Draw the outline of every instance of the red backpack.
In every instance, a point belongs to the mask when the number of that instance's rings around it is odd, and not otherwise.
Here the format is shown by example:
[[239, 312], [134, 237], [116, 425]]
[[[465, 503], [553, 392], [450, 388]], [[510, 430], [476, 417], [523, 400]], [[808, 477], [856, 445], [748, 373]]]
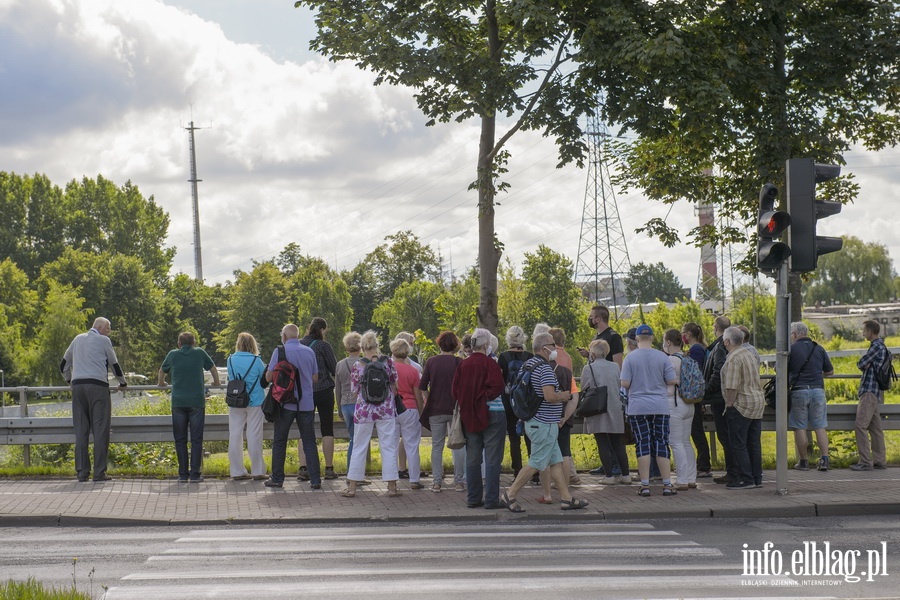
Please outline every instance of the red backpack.
[[279, 345], [277, 349], [278, 355], [278, 361], [272, 370], [273, 378], [271, 383], [270, 392], [273, 399], [281, 404], [288, 403], [292, 403], [295, 399], [294, 391], [296, 390], [296, 400], [302, 399], [302, 390], [299, 384], [299, 375], [295, 366], [287, 360], [286, 353], [284, 346]]

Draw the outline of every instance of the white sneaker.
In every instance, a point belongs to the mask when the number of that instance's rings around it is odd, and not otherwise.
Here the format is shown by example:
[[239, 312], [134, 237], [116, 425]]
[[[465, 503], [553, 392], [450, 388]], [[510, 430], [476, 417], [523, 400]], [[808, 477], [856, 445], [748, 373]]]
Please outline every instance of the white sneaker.
[[607, 485], [612, 485], [616, 483], [617, 483], [618, 478], [616, 477], [604, 477], [601, 481], [602, 484]]
[[622, 475], [617, 477], [617, 481], [619, 484], [623, 484], [628, 485], [632, 483], [632, 478], [630, 474], [628, 475]]

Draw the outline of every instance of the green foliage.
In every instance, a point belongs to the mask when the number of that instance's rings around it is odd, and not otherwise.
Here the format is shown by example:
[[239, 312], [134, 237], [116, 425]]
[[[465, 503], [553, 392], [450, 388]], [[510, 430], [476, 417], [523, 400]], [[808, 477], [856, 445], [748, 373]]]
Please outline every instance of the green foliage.
[[806, 305], [822, 302], [830, 304], [834, 301], [843, 304], [858, 304], [872, 302], [887, 302], [894, 296], [893, 281], [895, 275], [891, 259], [886, 246], [875, 242], [867, 243], [853, 236], [845, 236], [843, 250], [820, 257], [817, 269], [812, 274], [804, 289], [803, 298]]
[[523, 272], [526, 311], [525, 322], [520, 324], [527, 332], [531, 331], [538, 322], [545, 322], [554, 327], [561, 327], [567, 332], [576, 332], [585, 318], [579, 289], [573, 282], [572, 278], [574, 267], [571, 260], [541, 244], [534, 253], [525, 253]]
[[350, 293], [350, 305], [353, 318], [351, 330], [361, 332], [377, 329], [377, 325], [372, 321], [372, 316], [378, 304], [375, 278], [369, 266], [363, 260], [352, 269], [341, 273], [342, 279], [347, 283]]
[[230, 287], [224, 309], [221, 313], [224, 327], [213, 335], [219, 348], [231, 350], [234, 346], [238, 334], [245, 331], [255, 336], [263, 356], [269, 356], [281, 342], [281, 330], [285, 324], [292, 322], [296, 313], [290, 291], [289, 282], [272, 262], [256, 263], [250, 274], [238, 270], [235, 275], [235, 281]]
[[775, 349], [775, 312], [776, 300], [774, 296], [767, 294], [758, 294], [755, 299], [756, 307], [756, 319], [754, 328], [753, 315], [753, 298], [745, 298], [736, 304], [732, 309], [730, 316], [733, 325], [746, 325], [755, 336], [751, 335], [751, 340], [758, 349]]
[[669, 269], [661, 262], [654, 264], [641, 262], [632, 265], [626, 279], [626, 284], [630, 298], [636, 303], [647, 303], [657, 301], [674, 302], [685, 297], [682, 286], [674, 272]]
[[657, 345], [661, 344], [663, 335], [667, 329], [680, 329], [685, 323], [692, 322], [697, 323], [703, 330], [706, 344], [710, 344], [713, 329], [714, 315], [707, 312], [697, 303], [692, 300], [679, 302], [670, 308], [664, 303], [659, 303], [652, 311], [644, 312], [642, 322], [639, 312], [634, 312], [629, 319], [622, 319], [614, 324], [614, 328], [622, 334], [632, 327], [636, 327], [643, 322], [647, 323], [654, 331], [654, 341]]
[[45, 586], [31, 577], [25, 582], [10, 580], [0, 583], [0, 598], [7, 600], [92, 600], [92, 595], [83, 592], [79, 592], [74, 588], [58, 588]]
[[377, 307], [373, 316], [373, 321], [388, 333], [391, 339], [401, 331], [413, 332], [421, 329], [425, 338], [435, 338], [440, 330], [438, 313], [436, 309], [436, 303], [444, 292], [443, 288], [440, 284], [423, 281], [401, 284], [394, 293], [392, 298]]
[[465, 333], [473, 330], [477, 325], [477, 309], [479, 301], [479, 281], [477, 272], [471, 268], [463, 278], [453, 281], [437, 299], [435, 303], [435, 309], [438, 315], [439, 326], [441, 329], [454, 331], [460, 337]]
[[515, 325], [526, 328], [527, 308], [527, 302], [525, 286], [525, 282], [517, 276], [516, 269], [508, 257], [499, 267], [498, 304], [499, 325], [498, 332], [501, 343], [505, 344], [504, 335], [508, 328]]
[[328, 325], [325, 337], [339, 355], [343, 352], [342, 338], [352, 324], [351, 294], [347, 285], [322, 259], [306, 256], [297, 261], [292, 267], [290, 278], [291, 289], [295, 296], [297, 308], [297, 322], [301, 329], [308, 326], [314, 317], [323, 317]]
[[73, 288], [50, 280], [44, 299], [36, 335], [28, 351], [28, 370], [35, 385], [66, 385], [58, 367], [66, 350], [74, 337], [87, 330], [87, 320], [85, 312], [82, 308], [83, 300]]
[[185, 274], [178, 274], [168, 282], [165, 296], [167, 301], [172, 302], [172, 306], [164, 305], [161, 310], [166, 314], [174, 314], [171, 318], [165, 319], [164, 323], [171, 324], [168, 333], [159, 332], [170, 346], [173, 339], [172, 335], [184, 330], [192, 330], [196, 332], [198, 345], [204, 348], [217, 364], [222, 364], [233, 347], [219, 347], [214, 335], [222, 328], [221, 311], [225, 308], [226, 294], [225, 289], [219, 284], [213, 286], [207, 285]]
[[406, 230], [384, 237], [390, 243], [380, 245], [366, 256], [364, 261], [374, 277], [375, 284], [374, 289], [376, 298], [379, 303], [387, 301], [402, 284], [420, 281], [438, 282], [440, 278], [440, 264], [433, 250], [427, 245], [422, 243], [412, 231]]

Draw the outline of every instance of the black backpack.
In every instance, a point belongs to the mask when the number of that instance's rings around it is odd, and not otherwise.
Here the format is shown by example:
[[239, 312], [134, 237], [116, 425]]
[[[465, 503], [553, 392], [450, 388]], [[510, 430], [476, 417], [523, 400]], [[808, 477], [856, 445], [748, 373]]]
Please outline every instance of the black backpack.
[[505, 391], [509, 395], [518, 377], [519, 372], [524, 362], [524, 361], [518, 358], [511, 358], [507, 364], [507, 375]]
[[249, 406], [250, 400], [250, 395], [259, 381], [255, 381], [249, 390], [246, 387], [245, 379], [255, 364], [257, 357], [254, 357], [250, 365], [241, 377], [229, 380], [226, 387], [225, 399], [226, 403], [229, 407], [242, 408]]
[[879, 389], [883, 391], [890, 390], [894, 381], [896, 381], [898, 378], [893, 366], [893, 357], [889, 354], [887, 359], [875, 372], [875, 379]]
[[534, 369], [541, 363], [540, 359], [527, 361], [518, 371], [518, 375], [512, 386], [510, 394], [510, 404], [516, 417], [523, 421], [527, 421], [533, 418], [540, 406], [543, 398], [536, 393], [531, 382]]
[[364, 400], [369, 404], [380, 405], [391, 395], [390, 380], [388, 369], [386, 363], [388, 356], [381, 356], [376, 360], [360, 359], [365, 365], [363, 374], [360, 380], [360, 390]]

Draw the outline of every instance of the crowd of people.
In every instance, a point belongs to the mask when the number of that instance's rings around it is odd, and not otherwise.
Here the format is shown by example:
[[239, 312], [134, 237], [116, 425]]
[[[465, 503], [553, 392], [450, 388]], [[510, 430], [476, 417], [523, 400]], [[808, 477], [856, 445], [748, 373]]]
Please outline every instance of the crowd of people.
[[[326, 338], [327, 322], [315, 317], [302, 336], [299, 326], [287, 323], [281, 331], [281, 344], [265, 364], [253, 334], [241, 332], [227, 361], [228, 381], [241, 380], [248, 399], [244, 407], [230, 406], [228, 457], [233, 480], [263, 480], [266, 487], [283, 488], [288, 439], [295, 422], [299, 430], [297, 479], [319, 490], [323, 479], [334, 479], [334, 418], [336, 412], [349, 431], [345, 496], [352, 499], [365, 484], [371, 436], [377, 432], [382, 478], [391, 497], [401, 495], [397, 480], [407, 478], [410, 490], [424, 489], [419, 447], [423, 429], [431, 431], [431, 492], [444, 491], [444, 446], [452, 445], [454, 490], [465, 493], [469, 508], [524, 510], [515, 497], [529, 481], [542, 485], [541, 503], [551, 504], [554, 487], [562, 510], [583, 509], [588, 503], [570, 492], [580, 481], [571, 456], [570, 437], [580, 395], [595, 398], [604, 408], [584, 416], [583, 431], [594, 436], [601, 464], [594, 471], [605, 485], [631, 485], [636, 480], [639, 497], [652, 495], [651, 481], [658, 480], [663, 497], [697, 488], [697, 479], [708, 478], [733, 490], [762, 487], [761, 420], [765, 406], [758, 351], [750, 344], [750, 331], [721, 316], [714, 321], [713, 341], [707, 346], [702, 328], [694, 322], [658, 333], [645, 323], [621, 335], [610, 327], [608, 308], [598, 305], [589, 312], [589, 323], [596, 333], [588, 347], [577, 350], [587, 360], [577, 384], [564, 330], [539, 323], [530, 337], [517, 325], [505, 331], [506, 351], [490, 331], [479, 328], [461, 338], [447, 330], [435, 339], [440, 352], [420, 365], [413, 356], [414, 336], [403, 331], [390, 342], [390, 355], [383, 355], [376, 332], [350, 332], [342, 338], [346, 357], [339, 361]], [[72, 388], [77, 480], [107, 481], [107, 454], [111, 408], [107, 371], [112, 370], [122, 389], [128, 386], [109, 339], [110, 321], [98, 317], [90, 330], [74, 338], [59, 367]], [[190, 333], [182, 333], [158, 370], [158, 385], [171, 388], [172, 420], [180, 483], [200, 483], [207, 370], [218, 385], [216, 366]], [[820, 453], [816, 469], [830, 469], [823, 379], [834, 371], [826, 351], [810, 339], [804, 323], [791, 323], [789, 427], [794, 430], [799, 470], [809, 470], [807, 430], [814, 430]], [[874, 373], [890, 359], [875, 321], [866, 321], [863, 334], [872, 344], [857, 364], [862, 372], [856, 432], [860, 461], [850, 468], [858, 471], [885, 468], [885, 449], [878, 408], [884, 399]], [[267, 474], [262, 450], [266, 390], [285, 361], [291, 365], [294, 381], [274, 412], [271, 474]], [[714, 478], [703, 420], [705, 411], [713, 416], [717, 438], [724, 451], [725, 474]], [[511, 400], [516, 385], [528, 385], [539, 404], [530, 419], [518, 419]], [[502, 491], [499, 473], [508, 442], [514, 481]], [[636, 479], [627, 452], [627, 445], [634, 444]], [[320, 458], [315, 429], [317, 414], [322, 441]], [[94, 435], [94, 463], [92, 472], [88, 441]], [[249, 473], [244, 462], [245, 444], [250, 458]]]

